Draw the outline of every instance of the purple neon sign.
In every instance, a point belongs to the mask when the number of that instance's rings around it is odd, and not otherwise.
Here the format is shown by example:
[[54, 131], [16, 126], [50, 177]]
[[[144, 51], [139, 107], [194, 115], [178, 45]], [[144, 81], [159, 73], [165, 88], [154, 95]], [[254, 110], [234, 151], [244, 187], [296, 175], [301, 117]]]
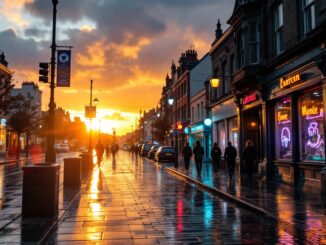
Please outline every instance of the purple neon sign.
[[282, 146], [286, 148], [288, 147], [291, 140], [291, 136], [290, 129], [288, 127], [284, 127], [281, 132], [281, 142]]
[[311, 122], [308, 128], [308, 131], [309, 139], [307, 143], [307, 146], [309, 146], [313, 148], [319, 148], [323, 142], [322, 138], [321, 140], [321, 135], [320, 135], [318, 127], [318, 123], [316, 122]]

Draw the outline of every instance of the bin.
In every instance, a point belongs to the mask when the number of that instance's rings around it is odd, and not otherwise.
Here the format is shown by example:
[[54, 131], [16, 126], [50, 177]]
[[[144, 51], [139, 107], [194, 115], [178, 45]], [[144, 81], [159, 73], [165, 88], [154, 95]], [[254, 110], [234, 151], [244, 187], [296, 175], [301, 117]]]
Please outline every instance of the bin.
[[75, 187], [79, 187], [81, 184], [82, 171], [81, 164], [81, 158], [64, 158], [64, 186]]
[[47, 218], [52, 219], [56, 217], [58, 213], [58, 205], [59, 185], [60, 165], [56, 164], [49, 165], [47, 164], [38, 164], [40, 165], [28, 166], [22, 168], [23, 172], [23, 185], [22, 208], [22, 215], [23, 219], [28, 218]]
[[92, 170], [94, 165], [93, 162], [93, 155], [90, 153], [83, 153], [81, 154], [82, 162], [82, 173], [83, 177], [88, 175], [91, 171]]

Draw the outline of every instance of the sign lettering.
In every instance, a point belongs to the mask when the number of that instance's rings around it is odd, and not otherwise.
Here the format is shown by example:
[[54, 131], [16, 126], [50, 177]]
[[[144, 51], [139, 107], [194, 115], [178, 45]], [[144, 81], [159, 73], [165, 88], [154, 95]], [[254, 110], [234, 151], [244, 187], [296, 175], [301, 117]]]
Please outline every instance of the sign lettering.
[[255, 92], [249, 95], [244, 97], [243, 100], [242, 104], [245, 105], [246, 105], [257, 100], [258, 98], [257, 93]]
[[288, 78], [281, 78], [280, 81], [280, 88], [282, 88], [290, 86], [300, 81], [301, 79], [301, 75], [299, 74], [292, 76]]

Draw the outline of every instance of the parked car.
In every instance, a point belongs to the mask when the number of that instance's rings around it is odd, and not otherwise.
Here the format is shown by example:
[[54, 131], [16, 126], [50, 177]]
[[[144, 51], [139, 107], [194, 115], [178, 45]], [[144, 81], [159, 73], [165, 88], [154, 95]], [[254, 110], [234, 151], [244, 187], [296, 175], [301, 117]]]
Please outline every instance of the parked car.
[[150, 159], [154, 159], [155, 155], [155, 154], [160, 147], [160, 145], [153, 145], [150, 149], [148, 153], [148, 156], [146, 156]]
[[59, 148], [61, 152], [69, 152], [69, 145], [66, 143], [62, 143], [64, 144], [60, 144]]
[[141, 156], [143, 157], [147, 156], [148, 153], [152, 145], [150, 144], [143, 144], [141, 150]]
[[155, 160], [159, 162], [167, 161], [168, 162], [174, 162], [175, 160], [175, 149], [171, 147], [167, 146], [160, 146], [155, 155]]

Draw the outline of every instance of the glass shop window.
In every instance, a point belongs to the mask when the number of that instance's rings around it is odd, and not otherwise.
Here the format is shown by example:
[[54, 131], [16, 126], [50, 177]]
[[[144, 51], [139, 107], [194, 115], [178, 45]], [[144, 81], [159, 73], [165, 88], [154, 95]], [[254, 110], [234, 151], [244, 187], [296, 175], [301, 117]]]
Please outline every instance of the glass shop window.
[[276, 136], [275, 134], [276, 152], [276, 159], [292, 159], [292, 126], [291, 103], [291, 98], [287, 97], [276, 103], [275, 108], [275, 122], [276, 127], [275, 130]]
[[300, 129], [301, 133], [301, 159], [305, 161], [325, 161], [324, 136], [324, 124], [323, 99], [321, 90], [316, 90], [305, 94], [299, 98]]

